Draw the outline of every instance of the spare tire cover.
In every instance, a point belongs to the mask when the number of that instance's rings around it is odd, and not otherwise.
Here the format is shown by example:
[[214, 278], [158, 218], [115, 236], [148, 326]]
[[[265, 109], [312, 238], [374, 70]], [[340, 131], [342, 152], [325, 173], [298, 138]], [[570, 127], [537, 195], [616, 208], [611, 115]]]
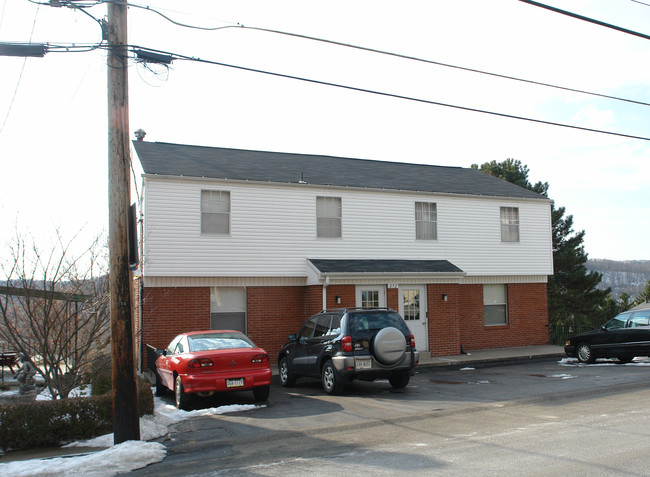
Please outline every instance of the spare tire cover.
[[404, 333], [393, 327], [387, 327], [378, 332], [373, 339], [372, 354], [379, 362], [385, 365], [390, 365], [398, 363], [402, 359], [405, 354], [406, 348], [406, 343]]

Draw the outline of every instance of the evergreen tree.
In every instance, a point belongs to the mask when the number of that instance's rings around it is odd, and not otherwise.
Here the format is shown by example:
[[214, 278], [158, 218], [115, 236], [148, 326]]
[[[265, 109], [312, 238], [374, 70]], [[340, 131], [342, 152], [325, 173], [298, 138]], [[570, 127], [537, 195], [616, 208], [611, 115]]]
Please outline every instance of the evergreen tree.
[[646, 284], [645, 288], [638, 294], [634, 301], [635, 306], [636, 305], [638, 304], [650, 302], [650, 279]]
[[[583, 245], [585, 231], [573, 232], [573, 215], [564, 216], [566, 211], [564, 207], [557, 208], [551, 200], [552, 238], [554, 275], [549, 277], [548, 292], [549, 322], [553, 324], [560, 324], [568, 322], [572, 324], [596, 326], [600, 324], [608, 317], [606, 300], [611, 290], [597, 290], [603, 276], [599, 273], [587, 270], [585, 265], [588, 258]], [[472, 168], [479, 169], [494, 176], [518, 185], [548, 197], [549, 183], [540, 181], [533, 185], [528, 179], [529, 169], [518, 160], [507, 159], [502, 162], [491, 161], [480, 166], [473, 164]]]

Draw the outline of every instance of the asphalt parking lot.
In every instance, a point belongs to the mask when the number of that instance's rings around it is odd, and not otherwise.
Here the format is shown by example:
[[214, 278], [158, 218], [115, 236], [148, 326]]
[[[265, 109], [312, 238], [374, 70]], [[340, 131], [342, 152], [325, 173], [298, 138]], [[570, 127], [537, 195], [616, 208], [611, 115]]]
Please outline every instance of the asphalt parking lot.
[[[172, 428], [166, 442], [171, 453], [181, 450], [187, 443], [199, 440], [214, 442], [226, 437], [261, 435], [271, 432], [320, 432], [353, 426], [366, 426], [393, 419], [416, 418], [424, 414], [469, 410], [476, 407], [520, 401], [551, 401], [569, 396], [588, 399], [592, 396], [647, 386], [650, 369], [650, 359], [637, 359], [631, 364], [619, 364], [614, 361], [599, 361], [591, 365], [579, 364], [576, 359], [556, 358], [512, 364], [498, 364], [419, 368], [408, 387], [402, 390], [394, 390], [387, 381], [364, 382], [356, 381], [347, 386], [344, 395], [332, 396], [323, 393], [318, 379], [302, 379], [292, 388], [282, 388], [275, 376], [267, 406], [251, 411], [182, 421]], [[252, 393], [242, 392], [196, 401], [197, 408], [234, 404], [254, 404]], [[169, 394], [165, 399], [172, 403], [174, 398]], [[206, 431], [205, 439], [196, 435]]]
[[[620, 428], [618, 438], [639, 431], [631, 426], [645, 416], [640, 398], [647, 393], [650, 359], [638, 359], [630, 364], [619, 364], [612, 360], [583, 366], [576, 360], [556, 357], [508, 364], [482, 363], [420, 368], [406, 389], [394, 391], [387, 381], [353, 382], [341, 396], [325, 395], [316, 379], [299, 380], [294, 388], [282, 388], [275, 377], [267, 406], [244, 412], [200, 417], [179, 422], [162, 441], [168, 448], [167, 457], [161, 462], [133, 472], [128, 475], [156, 475], [183, 472], [187, 475], [301, 475], [308, 471], [320, 475], [333, 475], [344, 466], [359, 469], [362, 475], [390, 475], [413, 468], [422, 471], [418, 475], [430, 475], [433, 469], [449, 469], [451, 475], [503, 475], [519, 467], [522, 458], [530, 460], [534, 475], [546, 475], [541, 469], [549, 464], [557, 467], [554, 475], [562, 475], [567, 455], [580, 457], [568, 460], [574, 469], [611, 470], [627, 468], [621, 461], [608, 466], [599, 461], [615, 458], [595, 443], [602, 443], [609, 426]], [[253, 404], [252, 393], [241, 392], [204, 401], [200, 405]], [[645, 447], [641, 454], [634, 450], [619, 459], [631, 458], [634, 465], [647, 465]], [[488, 468], [502, 468], [504, 472], [480, 473]], [[613, 471], [594, 475], [632, 475]], [[617, 405], [632, 406], [626, 415]], [[589, 436], [578, 436], [586, 428], [590, 429]], [[164, 398], [172, 405], [172, 395]]]

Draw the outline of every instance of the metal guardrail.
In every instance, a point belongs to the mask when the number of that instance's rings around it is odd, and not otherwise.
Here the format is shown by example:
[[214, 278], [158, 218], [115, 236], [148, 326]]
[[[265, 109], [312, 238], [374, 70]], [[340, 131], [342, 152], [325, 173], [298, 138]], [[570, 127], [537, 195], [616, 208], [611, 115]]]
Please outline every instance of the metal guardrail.
[[555, 345], [560, 346], [564, 346], [567, 339], [571, 336], [575, 334], [593, 330], [595, 328], [588, 326], [564, 325], [549, 325], [549, 343]]

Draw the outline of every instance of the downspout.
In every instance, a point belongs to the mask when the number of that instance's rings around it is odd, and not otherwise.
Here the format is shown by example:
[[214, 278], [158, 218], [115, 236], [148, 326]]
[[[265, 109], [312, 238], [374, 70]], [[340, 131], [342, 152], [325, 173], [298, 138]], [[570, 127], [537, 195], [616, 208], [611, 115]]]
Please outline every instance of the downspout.
[[[139, 321], [140, 347], [139, 373], [143, 373], [144, 369], [144, 352], [145, 348], [143, 326], [143, 313], [144, 309], [143, 305], [144, 295], [144, 269], [144, 209], [144, 191], [145, 185], [144, 176], [141, 179], [142, 188], [141, 186], [142, 193], [139, 199], [138, 210], [139, 208], [139, 247], [140, 269], [139, 292]], [[147, 363], [149, 367], [151, 363]]]
[[327, 309], [327, 287], [328, 287], [330, 283], [330, 279], [329, 275], [325, 277], [325, 282], [323, 286], [322, 299], [322, 309], [325, 310]]

